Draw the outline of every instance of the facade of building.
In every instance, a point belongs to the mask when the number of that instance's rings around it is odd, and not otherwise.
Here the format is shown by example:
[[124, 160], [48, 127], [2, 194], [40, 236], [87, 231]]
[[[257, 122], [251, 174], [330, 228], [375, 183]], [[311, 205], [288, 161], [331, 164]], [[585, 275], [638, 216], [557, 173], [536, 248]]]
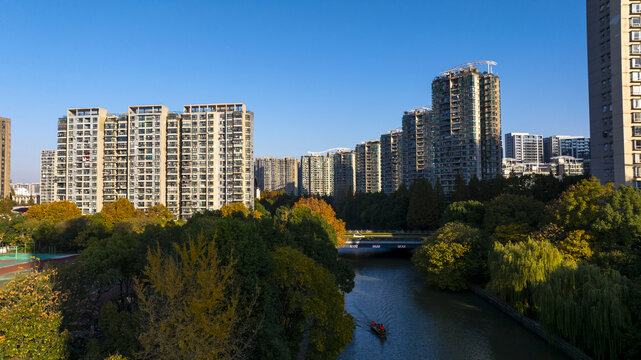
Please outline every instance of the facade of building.
[[377, 141], [367, 141], [357, 145], [355, 149], [355, 174], [356, 192], [367, 193], [381, 192], [381, 146], [380, 141], [376, 140]]
[[543, 138], [541, 135], [537, 135], [525, 133], [507, 133], [505, 136], [505, 157], [514, 159], [526, 163], [540, 163], [544, 162], [544, 153]]
[[407, 188], [418, 178], [424, 178], [432, 180], [433, 176], [433, 149], [429, 135], [428, 127], [432, 122], [432, 113], [430, 109], [426, 107], [422, 107], [405, 111], [402, 120], [401, 153], [401, 178]]
[[382, 191], [389, 194], [395, 192], [403, 182], [402, 175], [402, 155], [401, 146], [403, 134], [401, 130], [394, 130], [380, 136], [381, 159], [381, 187]]
[[305, 196], [334, 196], [334, 175], [333, 156], [328, 155], [309, 155], [301, 157], [299, 169], [299, 194]]
[[10, 191], [11, 147], [11, 120], [8, 118], [0, 117], [0, 133], [2, 137], [2, 142], [0, 148], [0, 199], [2, 199], [10, 197]]
[[591, 150], [591, 173], [602, 181], [641, 187], [641, 1], [622, 0], [618, 1], [586, 0], [587, 18], [588, 70]]
[[355, 167], [355, 155], [354, 151], [342, 151], [340, 150], [332, 154], [333, 159], [334, 175], [334, 195], [341, 198], [354, 193], [356, 188]]
[[501, 118], [499, 77], [489, 72], [481, 72], [470, 64], [444, 72], [432, 82], [432, 107], [433, 119], [429, 130], [432, 141], [435, 177], [440, 181], [446, 194], [453, 192], [455, 177], [460, 174], [467, 182], [474, 176], [480, 179], [494, 178], [502, 174]]
[[56, 163], [56, 150], [41, 150], [40, 173], [40, 203], [49, 203], [55, 201], [55, 185]]
[[[58, 147], [55, 160], [56, 171], [53, 200], [68, 200], [74, 202], [86, 214], [99, 212], [105, 202], [110, 202], [124, 196], [138, 208], [145, 209], [157, 204], [163, 204], [179, 218], [187, 218], [199, 211], [219, 209], [224, 204], [240, 202], [251, 208], [254, 200], [253, 147], [253, 113], [247, 110], [244, 103], [185, 105], [182, 113], [170, 113], [164, 105], [130, 106], [126, 114], [110, 114], [102, 108], [69, 109], [66, 116], [58, 120]], [[45, 167], [44, 159], [41, 168]]]
[[579, 136], [570, 136], [554, 135], [543, 139], [544, 147], [544, 161], [549, 163], [551, 158], [561, 156], [569, 156], [580, 159], [589, 160], [590, 158], [590, 138]]
[[254, 171], [258, 187], [262, 190], [275, 191], [285, 191], [286, 194], [293, 195], [298, 195], [298, 160], [294, 158], [278, 158], [264, 157], [262, 158], [257, 158], [255, 162], [255, 169]]

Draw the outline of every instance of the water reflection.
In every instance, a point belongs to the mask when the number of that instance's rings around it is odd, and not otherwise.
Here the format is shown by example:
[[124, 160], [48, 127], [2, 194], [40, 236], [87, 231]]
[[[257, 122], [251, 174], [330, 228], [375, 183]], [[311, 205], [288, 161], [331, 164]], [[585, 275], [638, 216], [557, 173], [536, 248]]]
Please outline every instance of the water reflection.
[[[354, 290], [346, 296], [346, 309], [354, 317], [356, 325], [352, 341], [338, 359], [507, 359], [565, 359], [563, 355], [551, 346], [470, 292], [457, 293], [438, 291], [424, 285], [421, 275], [414, 271], [408, 256], [398, 254], [364, 253], [360, 250], [349, 254], [342, 253], [352, 261], [356, 274], [356, 284]], [[388, 330], [387, 340], [380, 339], [368, 328], [371, 321], [382, 322]]]

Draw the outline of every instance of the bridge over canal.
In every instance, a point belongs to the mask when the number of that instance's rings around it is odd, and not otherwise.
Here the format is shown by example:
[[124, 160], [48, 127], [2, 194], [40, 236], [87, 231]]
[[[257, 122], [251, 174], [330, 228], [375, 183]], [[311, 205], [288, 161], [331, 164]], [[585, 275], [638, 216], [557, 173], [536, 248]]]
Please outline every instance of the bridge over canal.
[[398, 249], [413, 249], [419, 247], [422, 243], [423, 238], [429, 235], [429, 233], [350, 233], [345, 234], [345, 243], [343, 248], [353, 248]]

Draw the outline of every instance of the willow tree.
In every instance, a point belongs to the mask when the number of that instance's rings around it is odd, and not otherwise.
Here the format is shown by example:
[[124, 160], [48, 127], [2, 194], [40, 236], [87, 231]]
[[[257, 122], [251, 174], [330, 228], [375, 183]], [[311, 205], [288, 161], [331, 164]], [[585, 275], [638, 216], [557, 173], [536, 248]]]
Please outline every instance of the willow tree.
[[530, 239], [525, 242], [504, 245], [496, 242], [493, 249], [489, 254], [488, 263], [490, 275], [490, 281], [487, 286], [488, 290], [500, 297], [521, 312], [530, 315], [536, 315], [532, 302], [532, 292], [537, 285], [545, 281], [549, 273], [553, 271], [563, 264], [564, 260], [563, 256], [549, 241], [535, 241]]
[[540, 284], [534, 291], [534, 300], [540, 312], [539, 318], [541, 322], [550, 333], [560, 336], [600, 359], [610, 358], [615, 359], [620, 358], [624, 340], [625, 333], [630, 323], [630, 314], [625, 304], [629, 290], [627, 279], [614, 270], [606, 272], [593, 265], [579, 264], [576, 268], [566, 267], [561, 267], [549, 274], [545, 283]]

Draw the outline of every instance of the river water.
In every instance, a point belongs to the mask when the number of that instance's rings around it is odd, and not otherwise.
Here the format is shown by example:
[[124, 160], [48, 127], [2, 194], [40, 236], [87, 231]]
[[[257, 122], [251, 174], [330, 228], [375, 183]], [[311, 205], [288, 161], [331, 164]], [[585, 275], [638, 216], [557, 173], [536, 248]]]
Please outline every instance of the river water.
[[[409, 256], [389, 253], [369, 253], [354, 248], [353, 252], [342, 252], [353, 264], [356, 275], [354, 290], [345, 296], [345, 308], [354, 318], [356, 326], [351, 343], [347, 345], [339, 359], [361, 360], [390, 359], [445, 359], [450, 360], [465, 359], [502, 360], [525, 359], [567, 359], [550, 345], [472, 293], [467, 291], [456, 293], [436, 290], [425, 285], [421, 275], [413, 269]], [[369, 328], [370, 321], [382, 322], [388, 330], [387, 340], [380, 340]]]

